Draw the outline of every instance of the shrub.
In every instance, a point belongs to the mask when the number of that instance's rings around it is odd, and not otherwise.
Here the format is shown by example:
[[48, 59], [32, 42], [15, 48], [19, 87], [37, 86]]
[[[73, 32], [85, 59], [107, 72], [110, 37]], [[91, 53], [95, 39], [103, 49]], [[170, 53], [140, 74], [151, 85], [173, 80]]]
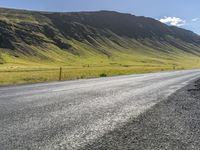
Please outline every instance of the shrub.
[[102, 73], [98, 76], [103, 77], [107, 77], [107, 74], [106, 73]]

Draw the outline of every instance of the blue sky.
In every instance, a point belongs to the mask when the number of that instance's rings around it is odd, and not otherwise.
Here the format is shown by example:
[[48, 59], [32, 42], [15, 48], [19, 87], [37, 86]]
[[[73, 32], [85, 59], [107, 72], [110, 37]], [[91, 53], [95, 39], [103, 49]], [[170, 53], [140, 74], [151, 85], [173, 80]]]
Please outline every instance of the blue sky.
[[108, 10], [112, 10], [122, 12], [129, 13], [140, 16], [145, 16], [152, 17], [161, 21], [167, 24], [175, 25], [184, 28], [188, 29], [200, 34], [200, 0], [189, 0], [185, 1], [181, 0], [0, 0], [0, 7], [4, 7], [15, 8], [35, 10], [50, 11], [60, 11], [64, 12], [75, 11], [85, 11]]

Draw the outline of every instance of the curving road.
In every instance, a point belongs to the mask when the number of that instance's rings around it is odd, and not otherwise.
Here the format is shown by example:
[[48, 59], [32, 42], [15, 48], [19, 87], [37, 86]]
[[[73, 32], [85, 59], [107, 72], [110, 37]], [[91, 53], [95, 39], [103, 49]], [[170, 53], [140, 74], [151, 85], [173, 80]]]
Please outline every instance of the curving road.
[[6, 150], [19, 149], [21, 150], [26, 149], [61, 149], [74, 150], [83, 148], [86, 145], [95, 141], [95, 139], [102, 137], [106, 133], [122, 126], [145, 111], [161, 101], [165, 100], [167, 97], [193, 80], [200, 77], [200, 70], [186, 70], [184, 71], [179, 71], [143, 74], [103, 78], [82, 80], [49, 83], [4, 87], [0, 87], [0, 149]]

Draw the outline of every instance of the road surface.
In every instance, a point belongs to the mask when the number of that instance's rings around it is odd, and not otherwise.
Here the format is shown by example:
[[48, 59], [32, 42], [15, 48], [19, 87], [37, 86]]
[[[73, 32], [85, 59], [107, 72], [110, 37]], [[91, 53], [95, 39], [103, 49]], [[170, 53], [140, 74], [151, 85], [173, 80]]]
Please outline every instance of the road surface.
[[122, 126], [140, 114], [146, 111], [156, 104], [166, 99], [170, 95], [179, 89], [191, 82], [191, 81], [200, 77], [200, 70], [187, 70], [183, 71], [165, 72], [112, 77], [92, 79], [49, 83], [3, 87], [0, 88], [0, 149], [10, 149], [8, 150], [17, 149], [23, 150], [24, 149], [62, 149], [73, 150], [80, 149], [111, 131]]

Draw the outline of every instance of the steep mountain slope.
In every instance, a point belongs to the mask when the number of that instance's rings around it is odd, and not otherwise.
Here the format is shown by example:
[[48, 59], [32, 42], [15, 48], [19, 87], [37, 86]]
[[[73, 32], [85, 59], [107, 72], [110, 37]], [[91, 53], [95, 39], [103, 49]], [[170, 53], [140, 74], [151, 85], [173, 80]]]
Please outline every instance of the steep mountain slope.
[[34, 66], [41, 65], [73, 65], [71, 66], [91, 64], [92, 65], [115, 65], [156, 66], [181, 66], [190, 68], [199, 66], [200, 46], [200, 36], [190, 31], [175, 27], [168, 26], [159, 22], [151, 18], [139, 17], [129, 14], [125, 14], [108, 11], [90, 12], [68, 13], [35, 12], [20, 10], [5, 9], [1, 8], [0, 13], [0, 63], [4, 64], [21, 65], [30, 65]]

